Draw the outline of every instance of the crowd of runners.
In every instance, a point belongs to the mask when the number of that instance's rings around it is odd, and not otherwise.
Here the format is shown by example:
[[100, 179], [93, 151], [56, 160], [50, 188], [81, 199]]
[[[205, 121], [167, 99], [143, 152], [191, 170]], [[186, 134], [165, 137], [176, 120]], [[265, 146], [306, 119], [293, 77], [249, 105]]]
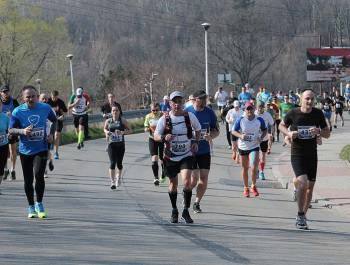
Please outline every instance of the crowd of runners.
[[[185, 95], [178, 90], [164, 97], [162, 103], [152, 102], [150, 106], [151, 112], [144, 118], [144, 129], [148, 134], [148, 141], [150, 157], [150, 166], [155, 187], [167, 181], [171, 209], [170, 220], [173, 224], [179, 222], [178, 197], [178, 177], [182, 179], [182, 207], [181, 220], [187, 223], [192, 223], [190, 208], [196, 213], [202, 212], [201, 203], [207, 189], [213, 149], [213, 140], [220, 135], [220, 121], [224, 124], [227, 141], [234, 163], [241, 164], [242, 184], [242, 193], [244, 197], [259, 196], [257, 179], [266, 180], [265, 169], [268, 157], [274, 144], [280, 143], [287, 148], [291, 148], [291, 165], [295, 174], [293, 180], [294, 188], [293, 197], [297, 203], [298, 209], [296, 220], [296, 228], [308, 229], [306, 214], [309, 208], [317, 173], [317, 145], [322, 144], [322, 138], [329, 138], [331, 130], [344, 125], [343, 111], [350, 111], [350, 88], [348, 84], [342, 94], [336, 87], [319, 95], [311, 89], [272, 92], [262, 86], [257, 93], [253, 93], [249, 84], [245, 84], [239, 94], [232, 91], [228, 93], [220, 86], [214, 96], [218, 110], [214, 111], [209, 97], [203, 89], [196, 91], [185, 100]], [[75, 94], [71, 96], [67, 107], [63, 100], [58, 97], [58, 91], [52, 91], [51, 95], [43, 94], [39, 95], [35, 87], [26, 85], [22, 90], [22, 105], [10, 95], [10, 88], [4, 84], [0, 90], [0, 182], [7, 179], [16, 180], [15, 166], [17, 154], [17, 144], [23, 171], [25, 193], [28, 201], [28, 218], [46, 218], [46, 213], [43, 203], [47, 167], [51, 172], [54, 168], [53, 159], [59, 159], [59, 142], [64, 124], [64, 117], [69, 110], [73, 116], [73, 122], [77, 137], [77, 149], [84, 148], [84, 141], [87, 135], [90, 100], [81, 87], [76, 89]], [[103, 128], [106, 138], [108, 157], [110, 161], [109, 170], [110, 188], [114, 190], [121, 185], [123, 162], [125, 151], [125, 135], [132, 133], [131, 127], [123, 116], [122, 108], [113, 94], [108, 94], [106, 103], [101, 108], [102, 115], [105, 120]], [[192, 203], [192, 192], [195, 188], [196, 196]]]

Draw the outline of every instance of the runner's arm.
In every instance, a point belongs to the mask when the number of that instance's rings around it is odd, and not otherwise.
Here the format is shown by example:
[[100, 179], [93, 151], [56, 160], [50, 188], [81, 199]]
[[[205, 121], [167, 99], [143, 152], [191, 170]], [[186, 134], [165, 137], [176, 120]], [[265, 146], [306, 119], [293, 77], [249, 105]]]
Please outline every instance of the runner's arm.
[[126, 119], [122, 118], [122, 122], [126, 130], [122, 131], [122, 134], [125, 135], [131, 134], [133, 132]]

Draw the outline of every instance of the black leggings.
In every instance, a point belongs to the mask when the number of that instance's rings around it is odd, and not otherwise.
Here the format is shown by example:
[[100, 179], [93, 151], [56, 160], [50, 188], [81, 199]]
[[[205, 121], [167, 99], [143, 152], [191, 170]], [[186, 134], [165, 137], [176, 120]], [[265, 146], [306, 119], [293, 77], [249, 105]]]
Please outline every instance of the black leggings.
[[229, 123], [225, 122], [226, 124], [226, 133], [227, 141], [230, 147], [232, 145], [232, 141], [231, 143], [232, 139], [231, 134], [229, 126]]
[[[7, 143], [6, 145], [0, 146], [0, 175], [1, 179], [2, 177], [4, 174], [4, 169], [7, 161], [9, 149], [9, 145]], [[0, 182], [1, 184], [1, 180], [0, 179]]]
[[22, 166], [24, 181], [24, 187], [27, 198], [29, 205], [34, 205], [34, 195], [33, 182], [35, 176], [35, 193], [36, 191], [37, 202], [42, 202], [44, 194], [45, 188], [45, 184], [44, 175], [46, 167], [47, 160], [47, 156], [48, 152], [44, 151], [33, 155], [25, 155], [20, 153], [20, 158]]
[[110, 161], [110, 169], [114, 170], [117, 164], [117, 167], [120, 171], [123, 167], [122, 162], [123, 162], [123, 158], [125, 153], [125, 144], [123, 143], [110, 143], [108, 146], [108, 153]]
[[281, 121], [280, 119], [276, 119], [275, 122], [276, 130], [276, 134], [278, 140], [279, 138], [280, 133], [279, 126], [279, 125]]

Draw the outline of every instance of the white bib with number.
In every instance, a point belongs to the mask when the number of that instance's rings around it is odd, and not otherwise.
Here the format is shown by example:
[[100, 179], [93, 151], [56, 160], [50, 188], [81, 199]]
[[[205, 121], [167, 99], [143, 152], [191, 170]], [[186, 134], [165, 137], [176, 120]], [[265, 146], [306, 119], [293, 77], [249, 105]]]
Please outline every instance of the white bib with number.
[[45, 128], [41, 127], [36, 127], [38, 128], [33, 128], [33, 129], [29, 136], [28, 135], [28, 140], [31, 141], [40, 141], [44, 139], [45, 133]]
[[311, 139], [315, 137], [311, 132], [311, 128], [315, 126], [298, 126], [298, 130], [297, 128], [298, 134], [298, 138], [301, 139]]
[[110, 136], [110, 141], [113, 142], [122, 142], [123, 140], [123, 136], [120, 134], [115, 133], [117, 132], [112, 132]]
[[8, 141], [8, 137], [6, 133], [4, 132], [2, 133], [0, 133], [0, 145], [3, 145], [7, 143]]

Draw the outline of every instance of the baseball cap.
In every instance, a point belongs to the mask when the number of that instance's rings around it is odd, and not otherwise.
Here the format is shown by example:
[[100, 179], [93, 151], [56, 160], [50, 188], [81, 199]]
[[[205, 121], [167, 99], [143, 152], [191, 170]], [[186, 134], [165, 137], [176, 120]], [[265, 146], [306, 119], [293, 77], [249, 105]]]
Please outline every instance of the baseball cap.
[[233, 103], [234, 108], [235, 107], [239, 107], [240, 105], [239, 101], [237, 100], [236, 99]]
[[252, 107], [254, 107], [254, 104], [251, 102], [249, 101], [245, 103], [245, 108]]
[[163, 98], [163, 100], [169, 100], [169, 96], [165, 95]]
[[184, 97], [182, 92], [178, 91], [175, 91], [171, 93], [170, 96], [170, 100], [172, 100], [176, 97], [180, 97], [183, 98]]
[[81, 96], [83, 93], [83, 88], [80, 87], [76, 89], [76, 94], [77, 96]]
[[197, 91], [193, 94], [194, 99], [195, 98], [203, 98], [207, 97], [207, 95], [205, 91], [203, 90], [199, 90]]
[[7, 85], [2, 85], [0, 89], [0, 93], [1, 92], [9, 91], [9, 86]]

